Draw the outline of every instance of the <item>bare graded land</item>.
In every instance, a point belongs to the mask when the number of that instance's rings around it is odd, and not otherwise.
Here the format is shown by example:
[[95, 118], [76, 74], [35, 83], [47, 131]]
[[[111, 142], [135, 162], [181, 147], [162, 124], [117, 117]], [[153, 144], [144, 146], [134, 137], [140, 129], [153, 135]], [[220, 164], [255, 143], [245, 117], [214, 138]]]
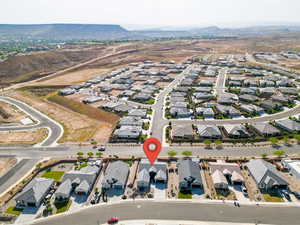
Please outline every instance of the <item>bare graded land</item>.
[[0, 158], [0, 176], [2, 176], [14, 166], [17, 162], [16, 158], [12, 158], [8, 157], [9, 158]]
[[14, 124], [20, 124], [20, 120], [25, 118], [28, 117], [27, 115], [16, 107], [12, 105], [5, 102], [0, 101], [0, 125], [9, 124], [13, 123]]
[[5, 132], [0, 132], [0, 145], [16, 145], [20, 144], [33, 145], [41, 142], [46, 138], [48, 134], [48, 130], [46, 128], [43, 128], [39, 129], [23, 131]]
[[19, 90], [12, 94], [13, 97], [25, 102], [54, 119], [62, 125], [64, 129], [64, 134], [58, 142], [85, 142], [90, 141], [93, 139], [99, 142], [103, 143], [108, 141], [112, 131], [116, 125], [119, 117], [114, 114], [108, 113], [90, 106], [56, 95], [51, 92], [45, 97], [38, 97], [28, 90]]

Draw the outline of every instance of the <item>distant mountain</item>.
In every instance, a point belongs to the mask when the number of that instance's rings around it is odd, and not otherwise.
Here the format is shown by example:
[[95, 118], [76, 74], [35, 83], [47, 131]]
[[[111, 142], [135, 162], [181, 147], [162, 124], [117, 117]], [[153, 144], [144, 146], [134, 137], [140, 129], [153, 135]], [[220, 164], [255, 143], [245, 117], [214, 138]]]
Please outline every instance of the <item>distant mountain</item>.
[[0, 37], [4, 38], [23, 39], [55, 39], [59, 40], [82, 39], [94, 39], [101, 40], [120, 39], [127, 38], [130, 36], [130, 32], [118, 25], [77, 24], [48, 24], [26, 25], [14, 25], [0, 24]]
[[281, 33], [300, 32], [300, 26], [262, 26], [239, 28], [220, 28], [216, 26], [205, 27], [201, 28], [179, 29], [174, 28], [174, 30], [163, 28], [136, 30], [129, 31], [118, 25], [78, 24], [51, 24], [29, 25], [12, 25], [0, 24], [0, 39], [40, 39], [63, 40], [130, 40], [137, 39], [137, 40], [161, 38], [171, 38], [199, 36], [207, 35], [210, 36], [251, 36], [275, 33]]

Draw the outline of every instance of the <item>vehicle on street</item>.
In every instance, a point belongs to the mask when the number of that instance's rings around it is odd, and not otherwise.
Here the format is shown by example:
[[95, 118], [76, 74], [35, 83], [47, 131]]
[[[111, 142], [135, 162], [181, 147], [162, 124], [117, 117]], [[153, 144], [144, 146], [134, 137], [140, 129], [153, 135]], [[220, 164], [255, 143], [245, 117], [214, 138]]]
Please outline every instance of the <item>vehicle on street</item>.
[[119, 219], [117, 217], [113, 217], [107, 220], [108, 225], [109, 224], [114, 224], [118, 223]]
[[105, 146], [100, 146], [98, 149], [98, 151], [102, 152], [100, 151], [105, 151], [106, 150]]

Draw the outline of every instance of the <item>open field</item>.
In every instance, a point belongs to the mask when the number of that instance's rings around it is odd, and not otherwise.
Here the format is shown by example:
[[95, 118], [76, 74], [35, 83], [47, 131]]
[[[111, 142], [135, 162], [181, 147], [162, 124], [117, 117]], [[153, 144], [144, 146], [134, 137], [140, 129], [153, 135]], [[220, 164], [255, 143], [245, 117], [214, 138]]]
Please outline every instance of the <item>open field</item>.
[[24, 131], [4, 132], [0, 132], [0, 145], [23, 144], [27, 144], [32, 145], [41, 142], [46, 138], [48, 134], [48, 130], [45, 128], [40, 128], [42, 129]]
[[19, 124], [21, 119], [23, 119], [27, 117], [27, 115], [20, 110], [14, 106], [4, 102], [0, 101], [0, 124], [13, 123]]
[[96, 76], [98, 76], [106, 73], [110, 71], [109, 69], [83, 69], [85, 70], [81, 70], [72, 72], [68, 72], [60, 76], [49, 79], [42, 80], [39, 82], [37, 82], [37, 85], [68, 85], [77, 84], [93, 78]]
[[[100, 120], [95, 119], [95, 117], [91, 118], [85, 114], [81, 114], [82, 111], [78, 112], [74, 108], [70, 109], [60, 104], [55, 103], [47, 100], [45, 96], [39, 97], [27, 90], [20, 90], [12, 94], [12, 97], [16, 98], [27, 103], [31, 105], [60, 123], [61, 123], [65, 131], [63, 137], [58, 142], [86, 142], [94, 139], [99, 142], [107, 142], [112, 131], [115, 125], [109, 122], [104, 119]], [[108, 116], [109, 118], [113, 118], [113, 113], [112, 116]], [[101, 119], [99, 116], [97, 118]], [[94, 110], [98, 109], [93, 108]]]
[[0, 158], [0, 176], [4, 175], [8, 170], [14, 166], [17, 162], [16, 158]]

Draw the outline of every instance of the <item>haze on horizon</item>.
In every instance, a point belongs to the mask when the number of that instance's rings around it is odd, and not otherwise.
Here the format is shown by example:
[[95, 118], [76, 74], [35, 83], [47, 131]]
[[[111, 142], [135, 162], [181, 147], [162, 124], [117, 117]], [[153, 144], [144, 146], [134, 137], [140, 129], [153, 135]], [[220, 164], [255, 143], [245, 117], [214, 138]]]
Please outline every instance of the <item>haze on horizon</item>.
[[77, 23], [100, 24], [119, 24], [130, 29], [158, 27], [168, 26], [171, 27], [192, 27], [211, 26], [213, 25], [231, 27], [261, 25], [289, 25], [300, 24], [300, 0], [228, 0], [224, 1], [216, 0], [129, 0], [112, 0], [108, 1], [94, 0], [75, 1], [73, 0], [28, 0], [24, 1], [16, 0], [1, 0], [0, 11], [0, 24], [37, 24], [60, 23]]

